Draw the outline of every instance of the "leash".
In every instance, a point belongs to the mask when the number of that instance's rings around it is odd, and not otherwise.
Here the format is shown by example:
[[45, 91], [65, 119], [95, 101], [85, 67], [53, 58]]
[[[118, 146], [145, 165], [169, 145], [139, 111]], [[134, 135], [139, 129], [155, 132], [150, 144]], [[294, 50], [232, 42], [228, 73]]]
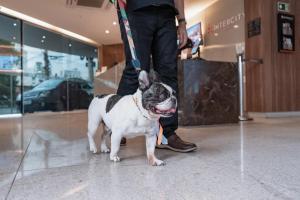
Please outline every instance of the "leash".
[[125, 10], [126, 4], [123, 0], [110, 0], [110, 2], [114, 4], [117, 9], [119, 7], [122, 19], [125, 29], [130, 50], [132, 59], [131, 61], [133, 66], [136, 70], [138, 73], [141, 69], [141, 65], [139, 60], [137, 57], [135, 46], [133, 41], [132, 34], [130, 27], [128, 18]]
[[[132, 59], [131, 61], [133, 66], [136, 70], [137, 72], [141, 71], [141, 64], [138, 58], [137, 57], [135, 46], [133, 40], [132, 33], [130, 27], [128, 18], [125, 10], [126, 6], [126, 3], [122, 0], [110, 0], [110, 2], [114, 4], [117, 9], [119, 7], [122, 19], [125, 29], [129, 46], [131, 54]], [[157, 143], [159, 146], [162, 142], [163, 136], [163, 129], [160, 123], [159, 124], [159, 131], [158, 136]], [[137, 102], [133, 99], [139, 110], [141, 111], [137, 104]], [[145, 117], [144, 114], [143, 116]]]

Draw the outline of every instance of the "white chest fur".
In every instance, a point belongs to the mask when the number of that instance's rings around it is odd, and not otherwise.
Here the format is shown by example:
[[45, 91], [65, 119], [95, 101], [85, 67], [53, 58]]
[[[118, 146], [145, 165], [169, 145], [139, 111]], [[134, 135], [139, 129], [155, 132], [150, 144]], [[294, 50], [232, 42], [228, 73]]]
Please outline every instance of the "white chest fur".
[[144, 118], [139, 118], [133, 123], [136, 125], [132, 126], [128, 126], [126, 130], [124, 131], [124, 135], [130, 138], [130, 137], [134, 137], [139, 135], [150, 134], [156, 134], [159, 130], [159, 125], [158, 121], [155, 121], [147, 119], [143, 117]]

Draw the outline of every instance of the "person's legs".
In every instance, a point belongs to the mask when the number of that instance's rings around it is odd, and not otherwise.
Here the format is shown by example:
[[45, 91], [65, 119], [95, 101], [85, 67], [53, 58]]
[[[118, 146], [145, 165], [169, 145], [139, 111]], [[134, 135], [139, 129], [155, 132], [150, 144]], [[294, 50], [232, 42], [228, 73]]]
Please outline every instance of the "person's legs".
[[[153, 64], [154, 70], [158, 72], [162, 81], [163, 82], [171, 87], [178, 94], [177, 66], [177, 33], [175, 21], [175, 17], [172, 9], [166, 9], [164, 12], [160, 11], [157, 16], [158, 24], [158, 28], [155, 33], [152, 48]], [[178, 127], [178, 113], [176, 112], [172, 117], [168, 118], [161, 118], [160, 122], [164, 130], [164, 135], [167, 139], [171, 135], [175, 133], [175, 131]]]
[[[162, 81], [172, 87], [176, 92], [178, 99], [178, 90], [177, 67], [177, 31], [175, 23], [175, 17], [172, 10], [167, 8], [160, 8], [164, 10], [157, 11], [157, 16], [158, 26], [155, 32], [152, 46], [153, 64], [154, 68], [159, 74]], [[162, 125], [164, 131], [163, 133], [169, 143], [156, 146], [159, 148], [166, 148], [174, 151], [183, 152], [189, 152], [194, 150], [197, 148], [195, 144], [183, 141], [175, 132], [178, 127], [178, 112], [176, 112], [174, 116], [170, 118], [161, 118], [160, 122]]]
[[[154, 24], [153, 26], [154, 21], [152, 17], [147, 10], [141, 10], [136, 11], [127, 13], [129, 22], [136, 51], [138, 59], [140, 60], [141, 65], [141, 69], [149, 71], [150, 63], [151, 46], [153, 38]], [[122, 96], [131, 94], [135, 93], [138, 87], [138, 75], [135, 68], [131, 64], [132, 58], [124, 25], [119, 13], [119, 19], [121, 34], [124, 46], [126, 61], [126, 65], [121, 78], [117, 92], [117, 94]]]

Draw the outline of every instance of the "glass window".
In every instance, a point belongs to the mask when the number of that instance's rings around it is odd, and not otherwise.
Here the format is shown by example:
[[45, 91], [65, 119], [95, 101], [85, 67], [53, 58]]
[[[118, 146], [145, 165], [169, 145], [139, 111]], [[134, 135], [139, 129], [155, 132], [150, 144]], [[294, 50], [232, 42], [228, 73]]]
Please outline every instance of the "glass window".
[[94, 73], [98, 67], [97, 52], [96, 48], [69, 38], [63, 36], [59, 34], [48, 31], [24, 22], [23, 29], [23, 65], [24, 73], [23, 77], [24, 83], [24, 112], [49, 111], [62, 111], [78, 109], [87, 109], [89, 104], [93, 97], [93, 79]]
[[20, 95], [22, 87], [21, 78], [21, 21], [16, 19], [11, 18], [0, 14], [0, 23], [1, 27], [0, 32], [0, 115], [5, 114], [13, 114], [20, 113], [21, 109], [21, 102]]

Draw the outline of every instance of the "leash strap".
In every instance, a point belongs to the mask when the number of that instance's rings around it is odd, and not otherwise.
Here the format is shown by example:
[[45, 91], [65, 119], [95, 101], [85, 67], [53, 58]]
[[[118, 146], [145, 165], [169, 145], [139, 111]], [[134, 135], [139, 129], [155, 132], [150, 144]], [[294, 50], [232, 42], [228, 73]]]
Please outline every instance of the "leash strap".
[[137, 71], [140, 71], [141, 69], [141, 65], [136, 53], [135, 46], [133, 41], [132, 34], [129, 23], [127, 15], [125, 10], [126, 4], [123, 0], [117, 0], [119, 6], [122, 19], [125, 29], [130, 50], [132, 58], [132, 64]]
[[163, 129], [160, 123], [159, 125], [159, 131], [157, 140], [157, 144], [160, 145], [161, 145], [163, 138]]

